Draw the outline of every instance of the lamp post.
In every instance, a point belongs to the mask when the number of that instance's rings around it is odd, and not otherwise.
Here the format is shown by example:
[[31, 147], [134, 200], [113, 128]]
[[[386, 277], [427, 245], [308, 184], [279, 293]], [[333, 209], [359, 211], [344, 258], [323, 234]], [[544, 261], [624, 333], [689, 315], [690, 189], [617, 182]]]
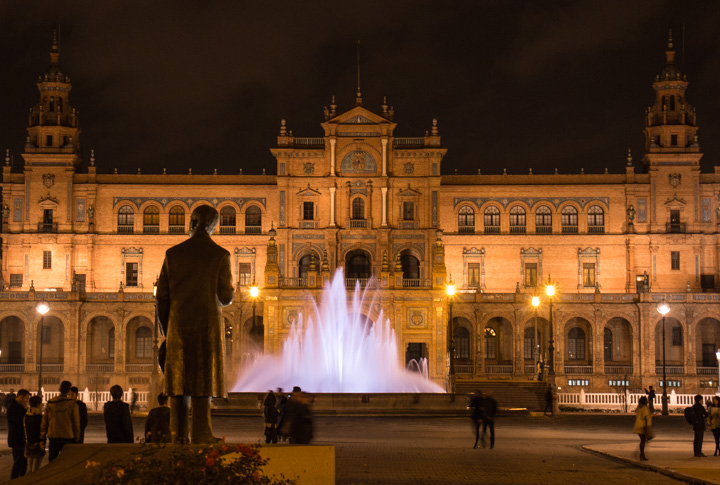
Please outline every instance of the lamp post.
[[548, 276], [548, 282], [546, 286], [546, 292], [549, 302], [549, 330], [548, 363], [548, 376], [551, 376], [552, 382], [550, 383], [554, 384], [554, 378], [555, 374], [554, 365], [554, 343], [553, 309], [552, 311], [553, 303], [553, 298], [555, 291], [555, 285], [551, 282], [549, 274]]
[[157, 276], [153, 284], [153, 296], [155, 300], [154, 307], [154, 328], [153, 351], [153, 362], [151, 380], [151, 389], [152, 395], [148, 397], [152, 408], [157, 404], [157, 396], [159, 393], [159, 369], [158, 371], [159, 363], [159, 348], [158, 344], [159, 340], [159, 328], [158, 311], [157, 298], [158, 278]]
[[666, 373], [666, 359], [665, 346], [666, 348], [665, 339], [665, 316], [671, 309], [669, 304], [663, 299], [657, 306], [657, 310], [662, 316], [662, 371], [663, 377], [662, 384], [663, 388], [662, 399], [662, 415], [669, 415], [668, 406], [667, 384]]
[[44, 319], [44, 315], [50, 310], [48, 303], [44, 301], [40, 301], [36, 306], [36, 310], [41, 316], [39, 325], [38, 356], [38, 391], [37, 395], [42, 397], [42, 378], [43, 356], [43, 339]]
[[719, 373], [718, 388], [717, 395], [720, 396], [720, 347], [716, 352], [716, 357], [718, 361]]
[[539, 361], [539, 339], [537, 327], [537, 315], [538, 307], [540, 303], [540, 298], [537, 296], [532, 296], [532, 305], [534, 308], [534, 338], [533, 342], [535, 347], [533, 352], [534, 362], [534, 375], [536, 380], [539, 380], [539, 371], [538, 367]]
[[448, 300], [448, 316], [449, 320], [448, 331], [448, 343], [449, 365], [449, 383], [448, 381], [449, 392], [453, 394], [455, 393], [455, 376], [454, 353], [455, 350], [454, 345], [454, 339], [453, 324], [452, 309], [453, 297], [455, 293], [455, 287], [452, 279], [450, 279], [446, 288]]
[[250, 288], [250, 295], [252, 299], [252, 329], [254, 332], [256, 325], [256, 305], [257, 299], [259, 295], [259, 289], [257, 285], [256, 285], [254, 281]]

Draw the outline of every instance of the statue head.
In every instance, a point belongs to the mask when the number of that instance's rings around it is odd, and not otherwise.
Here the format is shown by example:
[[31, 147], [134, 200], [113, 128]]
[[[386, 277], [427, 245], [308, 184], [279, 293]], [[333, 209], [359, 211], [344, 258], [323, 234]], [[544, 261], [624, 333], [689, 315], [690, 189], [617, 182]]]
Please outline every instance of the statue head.
[[211, 235], [215, 230], [219, 221], [219, 215], [216, 209], [208, 205], [200, 205], [191, 213], [189, 230], [190, 236], [193, 236], [198, 229], [200, 229]]

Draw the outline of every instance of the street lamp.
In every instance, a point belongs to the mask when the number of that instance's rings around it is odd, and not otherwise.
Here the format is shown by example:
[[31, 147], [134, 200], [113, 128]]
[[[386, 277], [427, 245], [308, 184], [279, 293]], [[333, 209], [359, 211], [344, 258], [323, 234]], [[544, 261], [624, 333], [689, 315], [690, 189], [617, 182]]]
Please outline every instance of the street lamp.
[[534, 359], [534, 371], [535, 379], [539, 381], [539, 372], [538, 368], [539, 360], [539, 339], [537, 327], [537, 313], [540, 300], [539, 296], [532, 296], [532, 305], [534, 308], [534, 341], [533, 341], [535, 348], [533, 353]]
[[250, 295], [253, 301], [252, 308], [252, 330], [255, 330], [256, 324], [256, 302], [259, 295], [259, 288], [254, 282], [250, 287]]
[[42, 397], [42, 378], [43, 356], [43, 339], [44, 319], [44, 315], [48, 312], [50, 308], [47, 302], [41, 301], [36, 305], [36, 310], [41, 316], [39, 326], [39, 334], [38, 357], [38, 391], [37, 395]]
[[555, 291], [555, 285], [551, 282], [549, 274], [548, 277], [548, 282], [545, 287], [549, 302], [549, 327], [550, 331], [549, 335], [548, 358], [548, 377], [549, 375], [553, 380], [555, 375], [554, 364], [554, 356], [553, 315], [552, 307], [553, 305], [553, 298]]
[[666, 374], [665, 331], [665, 316], [671, 310], [669, 303], [663, 300], [657, 304], [657, 310], [662, 316], [662, 367], [663, 379], [662, 383], [663, 387], [662, 399], [662, 415], [669, 415], [668, 406], [667, 383]]
[[156, 279], [153, 284], [153, 296], [155, 300], [154, 307], [154, 328], [153, 351], [153, 362], [151, 380], [151, 388], [152, 396], [149, 396], [148, 400], [153, 406], [157, 403], [157, 399], [159, 383], [159, 373], [158, 369], [159, 365], [159, 361], [158, 356], [159, 352], [159, 348], [158, 344], [159, 340], [159, 330], [158, 309], [157, 300], [158, 278], [156, 275]]
[[720, 347], [716, 352], [716, 357], [718, 361], [719, 372], [718, 389], [717, 395], [720, 396]]
[[449, 372], [449, 392], [453, 394], [455, 393], [455, 377], [454, 354], [455, 349], [454, 346], [454, 339], [453, 324], [452, 309], [453, 297], [455, 293], [455, 287], [454, 282], [450, 279], [446, 288], [448, 300], [449, 335], [448, 336]]

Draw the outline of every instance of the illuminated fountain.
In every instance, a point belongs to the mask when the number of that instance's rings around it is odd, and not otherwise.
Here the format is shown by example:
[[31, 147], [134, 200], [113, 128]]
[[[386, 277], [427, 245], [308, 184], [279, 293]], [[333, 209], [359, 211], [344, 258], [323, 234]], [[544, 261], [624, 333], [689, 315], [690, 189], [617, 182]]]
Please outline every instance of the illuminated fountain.
[[400, 365], [395, 333], [389, 321], [385, 320], [381, 310], [375, 326], [363, 316], [363, 302], [367, 301], [365, 292], [356, 287], [351, 304], [347, 303], [344, 274], [339, 268], [332, 282], [323, 289], [320, 307], [315, 306], [315, 316], [307, 318], [305, 325], [302, 316], [292, 325], [289, 337], [284, 343], [281, 357], [261, 356], [250, 366], [245, 369], [243, 374], [233, 388], [234, 392], [264, 391], [281, 387], [287, 390], [299, 385], [305, 391], [321, 393], [438, 393], [445, 391], [427, 378], [427, 361], [412, 362], [412, 368], [421, 372], [407, 370]]

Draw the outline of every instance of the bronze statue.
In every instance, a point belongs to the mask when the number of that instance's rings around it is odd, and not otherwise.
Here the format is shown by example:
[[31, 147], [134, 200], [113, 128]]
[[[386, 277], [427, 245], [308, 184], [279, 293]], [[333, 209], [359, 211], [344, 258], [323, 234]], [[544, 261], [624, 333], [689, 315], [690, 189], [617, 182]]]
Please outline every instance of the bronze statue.
[[210, 401], [213, 396], [226, 397], [223, 339], [224, 331], [220, 307], [231, 304], [234, 296], [229, 252], [213, 242], [210, 236], [218, 224], [218, 212], [210, 206], [203, 205], [196, 208], [190, 216], [190, 239], [167, 250], [158, 282], [157, 293], [158, 316], [166, 336], [165, 383], [165, 394], [170, 396], [171, 420], [170, 424], [174, 443], [188, 443], [188, 415], [190, 401], [193, 409], [192, 432], [193, 443], [210, 443], [216, 441], [213, 435], [210, 414]]

